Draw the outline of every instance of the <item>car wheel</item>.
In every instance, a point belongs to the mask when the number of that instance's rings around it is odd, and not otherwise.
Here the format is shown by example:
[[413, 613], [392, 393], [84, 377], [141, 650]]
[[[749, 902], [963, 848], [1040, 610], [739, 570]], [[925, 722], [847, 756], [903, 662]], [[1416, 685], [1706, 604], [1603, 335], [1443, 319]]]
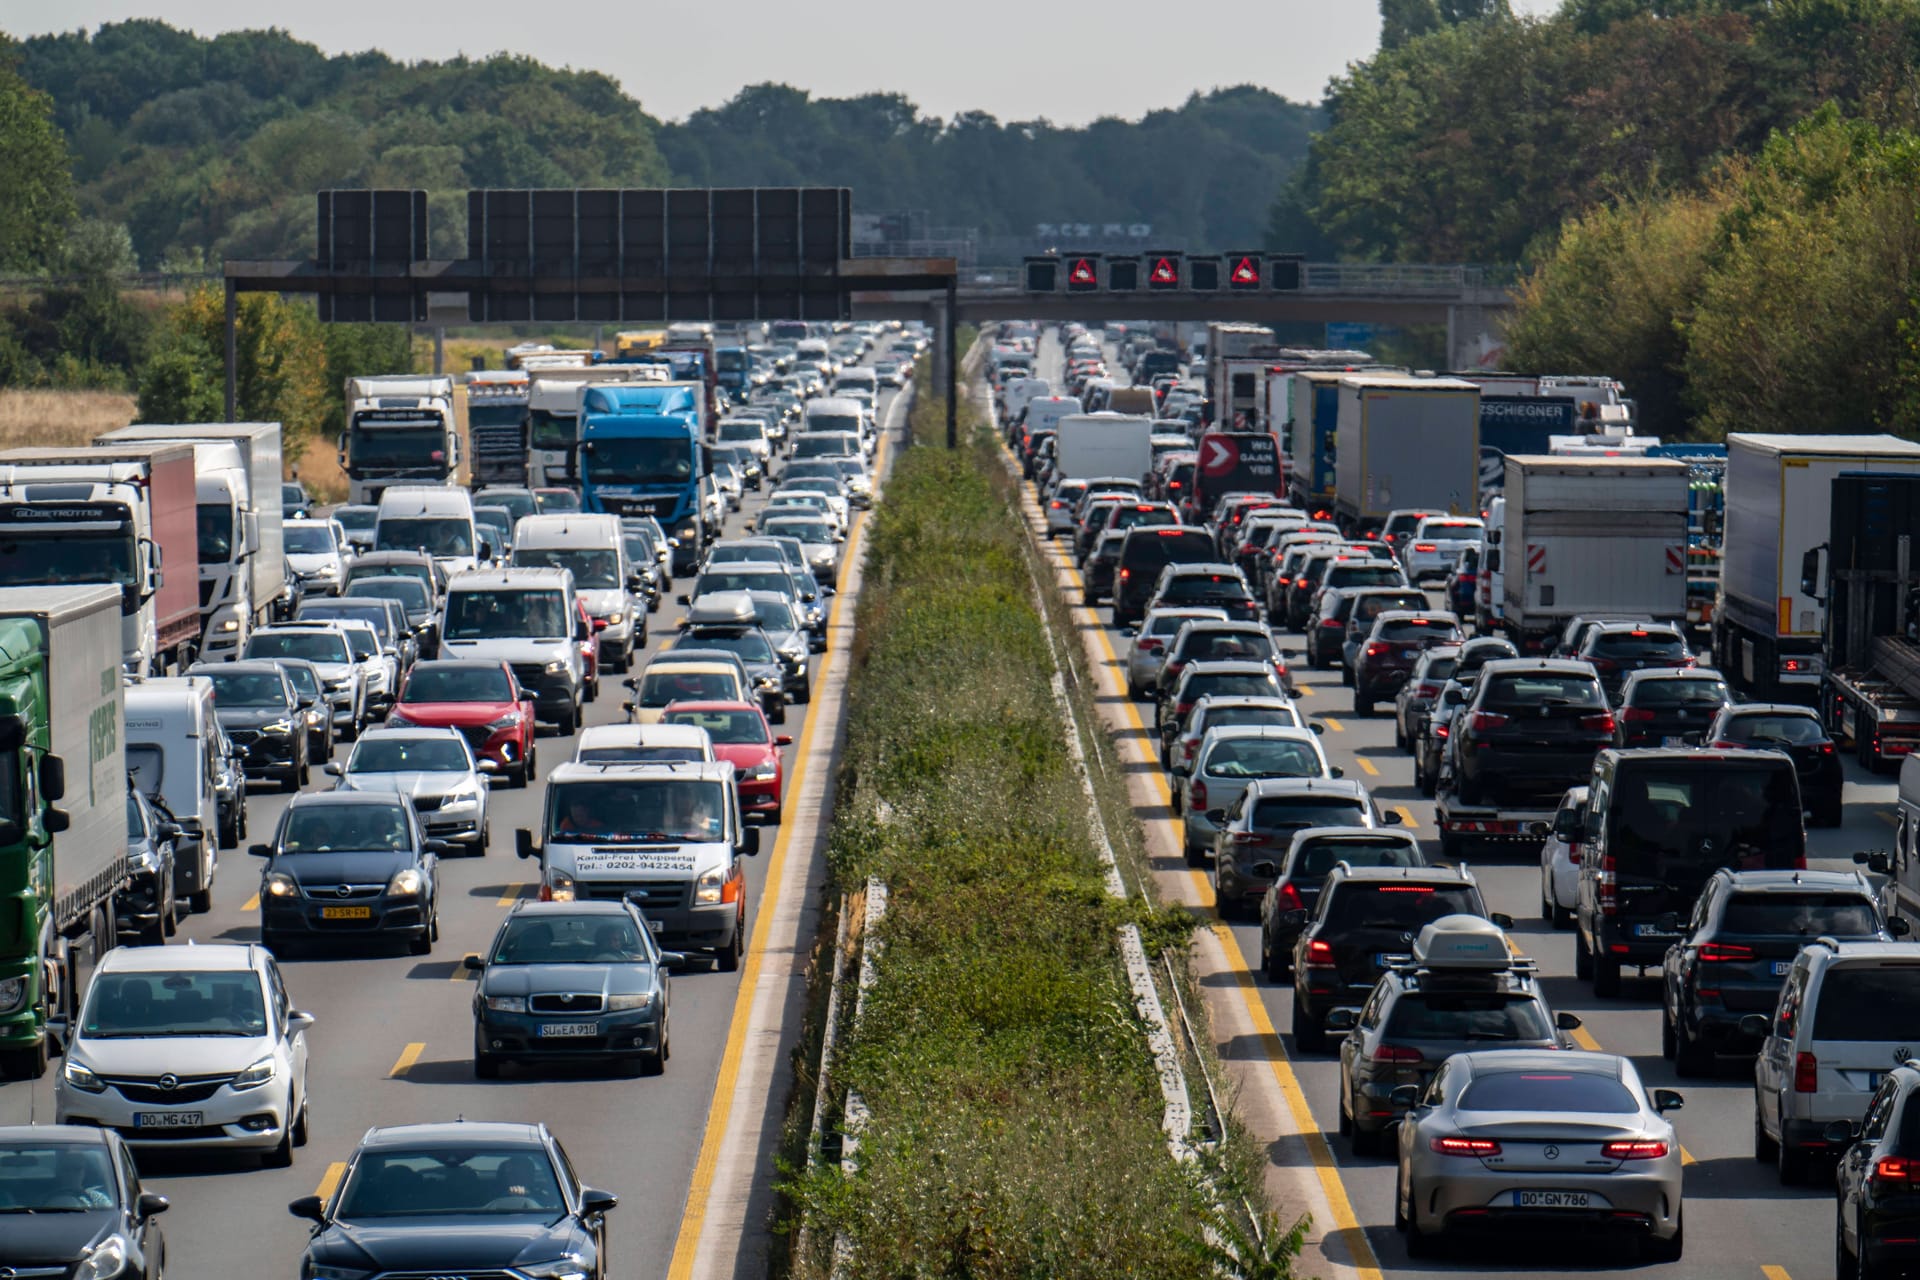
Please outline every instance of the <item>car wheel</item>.
[[787, 719], [786, 710], [786, 706], [783, 701], [777, 709], [775, 714], [770, 718], [770, 722], [777, 725], [784, 725]]
[[1416, 765], [1416, 770], [1418, 789], [1422, 795], [1428, 798], [1433, 798], [1437, 791], [1437, 777], [1435, 773]]
[[1554, 929], [1564, 931], [1571, 927], [1572, 915], [1571, 909], [1560, 906], [1553, 900], [1549, 889], [1548, 908], [1548, 921]]
[[1574, 941], [1575, 948], [1574, 963], [1575, 978], [1580, 981], [1590, 981], [1592, 976], [1591, 954], [1587, 948], [1583, 939], [1577, 935]]
[[1603, 998], [1614, 998], [1619, 996], [1621, 991], [1622, 967], [1619, 962], [1610, 960], [1606, 957], [1596, 954], [1592, 957], [1593, 989], [1595, 996]]
[[430, 954], [433, 945], [432, 928], [429, 924], [419, 935], [408, 940], [408, 947], [410, 954], [417, 956], [424, 956]]
[[278, 1144], [263, 1155], [261, 1163], [264, 1168], [289, 1168], [293, 1162], [293, 1144], [291, 1127], [289, 1127]]
[[1641, 1243], [1640, 1251], [1643, 1259], [1655, 1262], [1676, 1262], [1682, 1259], [1684, 1248], [1684, 1209], [1676, 1214], [1676, 1228], [1672, 1237], [1663, 1240], [1656, 1237], [1647, 1237]]
[[1836, 796], [1815, 809], [1814, 825], [1825, 827], [1840, 827], [1843, 823], [1843, 806], [1840, 797]]
[[716, 960], [718, 969], [723, 972], [733, 972], [739, 969], [745, 950], [745, 919], [743, 913], [736, 923], [733, 937], [730, 943], [716, 952]]
[[479, 840], [473, 848], [473, 856], [480, 857], [486, 856], [490, 849], [491, 841], [491, 832], [490, 819], [482, 824]]
[[1777, 1162], [1778, 1157], [1778, 1143], [1766, 1133], [1761, 1115], [1758, 1097], [1756, 1092], [1753, 1122], [1753, 1155], [1756, 1162], [1764, 1164]]
[[1354, 684], [1354, 674], [1351, 668], [1346, 665], [1343, 661], [1340, 666], [1341, 683], [1343, 687], [1351, 688]]
[[489, 1080], [499, 1079], [501, 1073], [501, 1063], [499, 1058], [493, 1054], [476, 1051], [473, 1062], [474, 1073], [478, 1079]]
[[1397, 710], [1394, 719], [1394, 746], [1396, 750], [1406, 750], [1408, 743], [1403, 721]]
[[1383, 1134], [1366, 1131], [1350, 1121], [1351, 1129], [1349, 1136], [1349, 1143], [1352, 1154], [1357, 1157], [1370, 1157], [1378, 1154], [1381, 1149]]
[[1373, 715], [1375, 704], [1371, 697], [1364, 696], [1357, 686], [1354, 696], [1353, 714], [1357, 718], [1369, 718]]
[[1684, 1020], [1677, 1020], [1674, 1024], [1674, 1058], [1676, 1074], [1683, 1078], [1698, 1078], [1713, 1074], [1715, 1063], [1714, 1053], [1698, 1037], [1690, 1033]]
[[292, 1132], [292, 1142], [295, 1147], [303, 1147], [308, 1144], [310, 1137], [310, 1103], [304, 1099], [295, 1121]]
[[49, 1051], [47, 1041], [43, 1038], [38, 1045], [21, 1049], [0, 1051], [0, 1080], [37, 1080], [45, 1074], [49, 1061]]
[[1340, 1136], [1351, 1138], [1354, 1130], [1345, 1089], [1342, 1088], [1337, 1106], [1337, 1129]]
[[[1850, 1251], [1846, 1244], [1844, 1230], [1844, 1204], [1836, 1208], [1834, 1232], [1834, 1273], [1837, 1280], [1860, 1280], [1864, 1268], [1859, 1265], [1858, 1248]], [[1856, 1242], [1863, 1242], [1863, 1235], [1856, 1232]]]
[[1403, 1214], [1399, 1206], [1400, 1197], [1396, 1194], [1396, 1226], [1404, 1233], [1406, 1249], [1409, 1257], [1424, 1259], [1438, 1256], [1441, 1251], [1441, 1241], [1439, 1236], [1428, 1236], [1421, 1231], [1412, 1207], [1417, 1201], [1417, 1187], [1409, 1178], [1406, 1189], [1406, 1201], [1409, 1209]]
[[1661, 1020], [1661, 1053], [1663, 1058], [1671, 1061], [1676, 1057], [1677, 1047], [1677, 1039], [1673, 1020], [1663, 1005]]
[[575, 734], [580, 720], [580, 704], [576, 701], [571, 703], [556, 723], [559, 736], [571, 736]]
[[1297, 1050], [1304, 1053], [1318, 1053], [1324, 1051], [1326, 1040], [1325, 1032], [1318, 1020], [1305, 1012], [1296, 992], [1291, 1018], [1291, 1030]]
[[1292, 966], [1290, 953], [1273, 947], [1265, 941], [1263, 929], [1264, 970], [1270, 981], [1280, 984], [1290, 981], [1292, 974]]
[[301, 772], [297, 765], [288, 768], [280, 781], [280, 789], [284, 792], [290, 793], [297, 792], [302, 785]]

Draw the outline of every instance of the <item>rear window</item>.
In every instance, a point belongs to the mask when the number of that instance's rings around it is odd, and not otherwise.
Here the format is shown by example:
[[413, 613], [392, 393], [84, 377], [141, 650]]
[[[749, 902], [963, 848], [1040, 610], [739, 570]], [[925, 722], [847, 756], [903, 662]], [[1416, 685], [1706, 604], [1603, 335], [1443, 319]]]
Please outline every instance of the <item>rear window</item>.
[[1630, 631], [1600, 632], [1593, 637], [1588, 651], [1592, 656], [1618, 660], [1629, 660], [1655, 658], [1683, 658], [1690, 655], [1683, 637], [1670, 632], [1638, 629]]
[[1279, 796], [1259, 799], [1255, 805], [1251, 825], [1256, 831], [1271, 832], [1319, 826], [1366, 826], [1364, 811], [1358, 801], [1328, 796]]
[[1381, 884], [1348, 881], [1341, 886], [1327, 916], [1329, 926], [1336, 929], [1357, 928], [1391, 930], [1413, 933], [1431, 921], [1453, 914], [1481, 915], [1482, 908], [1477, 895], [1469, 886], [1441, 886], [1392, 882]]
[[1504, 713], [1524, 712], [1542, 706], [1589, 707], [1595, 710], [1606, 710], [1606, 703], [1598, 682], [1594, 677], [1549, 671], [1499, 675], [1488, 683], [1482, 701], [1483, 708]]
[[1363, 622], [1370, 621], [1381, 613], [1398, 609], [1417, 609], [1427, 607], [1428, 602], [1423, 593], [1414, 592], [1379, 595], [1364, 595], [1356, 598], [1351, 606], [1352, 616]]
[[1476, 992], [1415, 992], [1403, 994], [1393, 1005], [1383, 1034], [1394, 1039], [1488, 1041], [1550, 1040], [1554, 1037], [1544, 1010], [1536, 997], [1512, 993]]
[[1430, 537], [1452, 539], [1477, 537], [1483, 534], [1485, 528], [1477, 521], [1430, 521], [1424, 523], [1419, 527], [1417, 536], [1423, 538]]
[[1457, 664], [1457, 658], [1451, 657], [1431, 658], [1425, 669], [1425, 680], [1432, 682], [1443, 682], [1450, 679]]
[[1194, 702], [1203, 697], [1239, 696], [1256, 697], [1283, 695], [1277, 680], [1272, 674], [1265, 675], [1233, 673], [1199, 673], [1184, 681], [1180, 697], [1183, 701]]
[[1315, 842], [1300, 851], [1290, 875], [1311, 877], [1316, 880], [1323, 878], [1342, 860], [1354, 867], [1412, 867], [1426, 865], [1421, 860], [1417, 849], [1403, 841], [1384, 839], [1372, 842], [1344, 840]]
[[1477, 1076], [1462, 1094], [1457, 1105], [1459, 1110], [1563, 1112], [1603, 1114], [1635, 1114], [1641, 1109], [1632, 1092], [1614, 1078], [1583, 1072], [1534, 1072], [1507, 1071]]
[[1168, 583], [1163, 596], [1167, 601], [1204, 600], [1227, 598], [1249, 598], [1248, 588], [1239, 579], [1230, 575], [1181, 576]]
[[1841, 965], [1828, 968], [1817, 995], [1813, 1032], [1814, 1040], [1877, 1041], [1902, 1038], [1897, 1032], [1920, 1019], [1920, 965]]
[[1769, 894], [1735, 894], [1724, 907], [1721, 928], [1728, 933], [1815, 938], [1823, 935], [1837, 937], [1872, 936], [1880, 928], [1877, 913], [1869, 902], [1853, 894]]
[[1146, 533], [1136, 533], [1129, 537], [1124, 549], [1123, 563], [1132, 568], [1178, 563], [1192, 563], [1213, 559], [1218, 553], [1210, 534], [1200, 529], [1162, 527]]
[[1258, 661], [1267, 660], [1273, 656], [1273, 643], [1268, 635], [1249, 632], [1201, 632], [1190, 636], [1182, 651], [1183, 659], [1194, 661], [1207, 660], [1235, 660]]
[[1723, 705], [1732, 701], [1730, 689], [1723, 681], [1716, 679], [1664, 679], [1643, 681], [1634, 688], [1628, 700], [1633, 706], [1650, 708], [1661, 707], [1702, 707]]
[[1323, 772], [1319, 757], [1313, 746], [1301, 741], [1252, 738], [1218, 743], [1206, 759], [1203, 771], [1209, 776], [1227, 778], [1319, 777]]
[[1345, 587], [1375, 585], [1393, 585], [1403, 580], [1400, 571], [1388, 563], [1359, 565], [1337, 565], [1327, 573], [1327, 585], [1335, 587]]
[[1818, 722], [1809, 716], [1754, 714], [1735, 716], [1729, 720], [1725, 737], [1732, 741], [1749, 742], [1759, 745], [1807, 745], [1823, 741], [1827, 735]]
[[1175, 613], [1162, 613], [1154, 616], [1146, 634], [1154, 636], [1167, 636], [1176, 634], [1184, 625], [1193, 620], [1191, 617]]
[[1379, 624], [1378, 639], [1394, 643], [1413, 643], [1428, 644], [1457, 641], [1460, 637], [1458, 629], [1448, 623], [1431, 619], [1405, 619]]
[[1274, 707], [1245, 706], [1241, 707], [1225, 707], [1209, 711], [1205, 718], [1206, 728], [1241, 725], [1270, 725], [1288, 727], [1298, 727], [1298, 716], [1293, 710]]

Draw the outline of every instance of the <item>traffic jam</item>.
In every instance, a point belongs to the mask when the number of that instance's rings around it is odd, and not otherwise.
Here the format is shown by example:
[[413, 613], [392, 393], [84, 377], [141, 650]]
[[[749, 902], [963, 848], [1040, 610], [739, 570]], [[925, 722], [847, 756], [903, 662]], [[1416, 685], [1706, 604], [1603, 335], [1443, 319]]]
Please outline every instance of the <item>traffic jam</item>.
[[914, 367], [929, 341], [920, 325], [789, 323], [636, 331], [600, 361], [525, 344], [459, 390], [445, 377], [354, 377], [342, 453], [348, 501], [324, 504], [284, 473], [280, 424], [136, 424], [81, 450], [15, 449], [0, 457], [0, 827], [14, 910], [0, 914], [0, 1275], [85, 1278], [253, 1273], [349, 1280], [396, 1274], [606, 1280], [670, 1250], [674, 1213], [614, 1208], [650, 1186], [665, 1149], [583, 1116], [703, 1115], [713, 1094], [772, 847], [792, 818], [797, 745], [837, 651], [829, 636]]
[[1262, 326], [1005, 322], [983, 339], [997, 427], [1109, 700], [1109, 731], [1149, 774], [1132, 792], [1163, 893], [1215, 914], [1286, 1059], [1273, 1067], [1312, 1113], [1307, 1136], [1360, 1269], [1426, 1269], [1435, 1258], [1567, 1264], [1566, 1240], [1598, 1241], [1579, 1265], [1765, 1266], [1768, 1277], [1893, 1275], [1920, 1259], [1920, 942], [1910, 935], [1920, 912], [1920, 763], [1906, 762], [1920, 699], [1919, 586], [1908, 540], [1920, 523], [1920, 447], [1891, 436], [1729, 435], [1724, 446], [1664, 442], [1636, 433], [1627, 390], [1608, 377], [1414, 372], [1357, 351], [1284, 347]]

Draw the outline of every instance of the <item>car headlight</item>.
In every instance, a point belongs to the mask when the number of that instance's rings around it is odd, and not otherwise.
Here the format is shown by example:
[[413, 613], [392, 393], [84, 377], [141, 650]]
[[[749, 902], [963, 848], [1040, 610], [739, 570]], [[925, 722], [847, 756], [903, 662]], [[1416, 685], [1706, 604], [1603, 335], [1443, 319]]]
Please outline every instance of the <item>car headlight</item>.
[[116, 1234], [108, 1237], [89, 1251], [74, 1272], [74, 1280], [110, 1280], [121, 1275], [127, 1263], [127, 1244], [123, 1237]]
[[696, 881], [695, 902], [699, 904], [718, 904], [722, 899], [722, 891], [726, 876], [722, 870], [716, 869], [702, 874]]
[[527, 1000], [525, 996], [486, 996], [485, 1001], [486, 1009], [495, 1012], [525, 1014], [528, 1010]]
[[[521, 714], [517, 709], [491, 722], [486, 726], [489, 730], [496, 731], [508, 729], [516, 727], [522, 723]], [[389, 721], [391, 722], [394, 716], [390, 714]]]
[[62, 1077], [69, 1086], [85, 1092], [98, 1094], [104, 1092], [106, 1085], [91, 1070], [70, 1059], [63, 1067]]
[[222, 620], [219, 627], [220, 631], [229, 633], [238, 631], [239, 625], [238, 619], [234, 618], [227, 618]]
[[365, 1280], [374, 1273], [364, 1268], [334, 1266], [319, 1264], [310, 1264], [305, 1274], [309, 1280]]
[[611, 627], [620, 625], [624, 620], [625, 616], [623, 612], [617, 610], [607, 615], [606, 619], [607, 625]]
[[559, 674], [564, 672], [568, 669], [565, 661], [561, 659], [555, 659], [547, 663], [545, 667], [545, 672], [549, 674]]
[[655, 1005], [656, 999], [653, 993], [621, 993], [608, 996], [607, 1007], [609, 1011], [629, 1011], [641, 1009], [652, 1009]]
[[423, 878], [418, 870], [410, 868], [397, 872], [391, 879], [386, 892], [391, 896], [405, 897], [418, 895], [422, 890], [424, 882]]
[[689, 520], [676, 530], [674, 536], [684, 541], [695, 538], [697, 531], [695, 522]]
[[28, 979], [24, 976], [16, 976], [0, 980], [0, 1014], [12, 1013], [24, 1005], [28, 994]]
[[571, 1256], [554, 1261], [532, 1264], [518, 1264], [515, 1269], [532, 1280], [587, 1280], [589, 1272], [582, 1261]]
[[279, 898], [296, 896], [298, 892], [297, 884], [292, 876], [281, 872], [274, 872], [265, 877], [263, 887], [267, 896]]
[[349, 676], [325, 679], [325, 688], [330, 691], [337, 692], [343, 692], [349, 689], [351, 681]]
[[322, 565], [314, 570], [310, 576], [321, 578], [333, 579], [339, 577], [340, 571], [337, 565], [329, 563]]
[[326, 716], [317, 709], [310, 709], [305, 714], [305, 719], [309, 728], [316, 727], [326, 724]]
[[562, 902], [573, 901], [575, 897], [574, 879], [568, 873], [555, 869], [549, 869], [546, 878], [545, 889], [548, 900]]
[[756, 766], [747, 773], [747, 778], [755, 780], [766, 780], [774, 778], [778, 772], [776, 764], [768, 762]]
[[769, 692], [775, 691], [780, 688], [780, 681], [778, 677], [767, 675], [754, 676], [754, 684], [756, 689]]
[[441, 805], [442, 811], [475, 806], [480, 802], [480, 793], [476, 791], [461, 792], [447, 795], [443, 800]]
[[277, 1065], [273, 1057], [269, 1056], [260, 1059], [235, 1076], [230, 1083], [230, 1088], [236, 1091], [246, 1091], [260, 1087], [270, 1082], [275, 1078]]
[[283, 719], [270, 722], [261, 726], [260, 733], [271, 736], [285, 736], [292, 733], [294, 727], [291, 719]]

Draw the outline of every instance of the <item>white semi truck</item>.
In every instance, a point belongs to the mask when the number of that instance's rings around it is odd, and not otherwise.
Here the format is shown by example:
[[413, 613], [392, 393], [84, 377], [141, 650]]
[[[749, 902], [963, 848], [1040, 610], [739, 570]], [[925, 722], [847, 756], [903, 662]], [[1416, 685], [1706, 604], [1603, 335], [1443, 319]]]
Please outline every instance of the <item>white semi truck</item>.
[[350, 502], [375, 505], [384, 489], [396, 483], [443, 484], [454, 480], [462, 460], [453, 402], [454, 384], [450, 377], [407, 375], [355, 376], [346, 380], [347, 425], [338, 440], [339, 461], [350, 482]]

